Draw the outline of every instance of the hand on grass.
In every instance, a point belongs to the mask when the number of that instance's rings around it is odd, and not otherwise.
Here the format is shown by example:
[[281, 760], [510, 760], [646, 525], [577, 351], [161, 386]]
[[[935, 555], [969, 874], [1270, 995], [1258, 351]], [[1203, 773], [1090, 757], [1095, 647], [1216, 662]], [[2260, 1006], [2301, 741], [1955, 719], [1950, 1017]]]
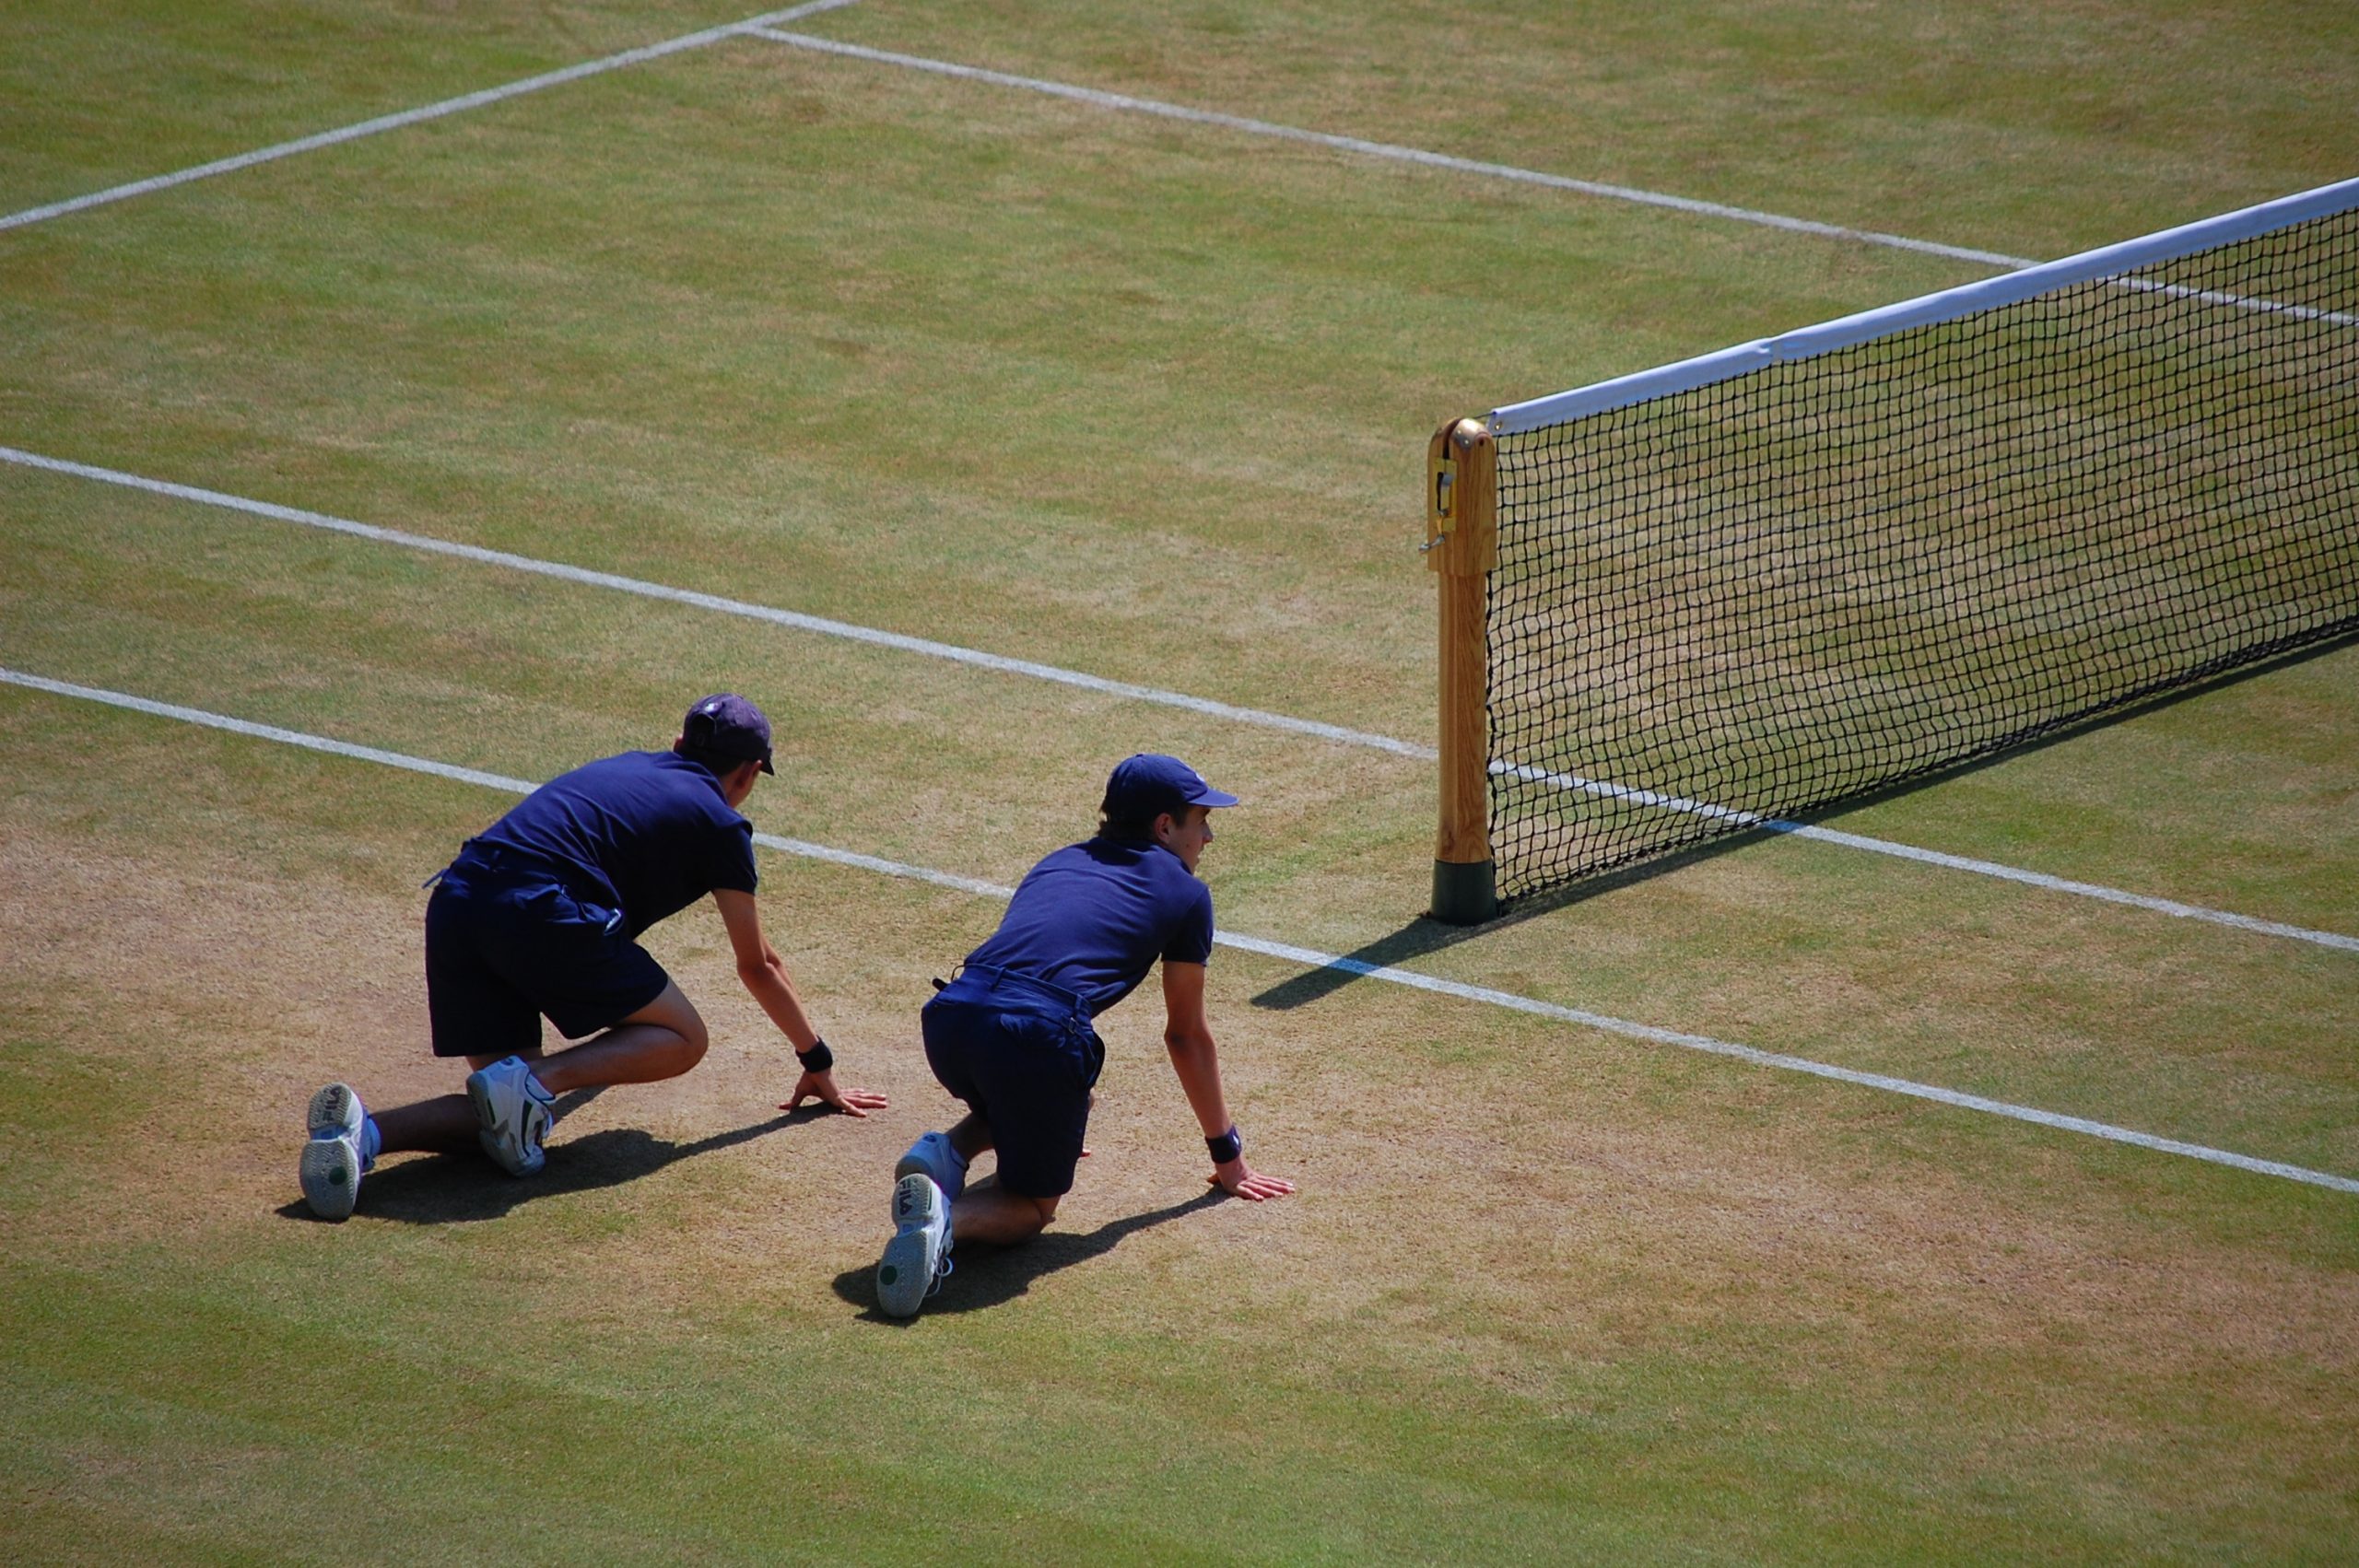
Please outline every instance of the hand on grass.
[[834, 1082], [831, 1071], [816, 1072], [804, 1071], [798, 1079], [790, 1100], [780, 1103], [780, 1110], [792, 1112], [799, 1109], [806, 1100], [815, 1098], [832, 1109], [855, 1117], [864, 1117], [869, 1110], [886, 1108], [888, 1101], [883, 1094], [861, 1088], [840, 1089]]
[[1228, 1194], [1256, 1201], [1289, 1195], [1295, 1191], [1294, 1184], [1285, 1179], [1262, 1175], [1250, 1169], [1240, 1157], [1219, 1165], [1208, 1181]]

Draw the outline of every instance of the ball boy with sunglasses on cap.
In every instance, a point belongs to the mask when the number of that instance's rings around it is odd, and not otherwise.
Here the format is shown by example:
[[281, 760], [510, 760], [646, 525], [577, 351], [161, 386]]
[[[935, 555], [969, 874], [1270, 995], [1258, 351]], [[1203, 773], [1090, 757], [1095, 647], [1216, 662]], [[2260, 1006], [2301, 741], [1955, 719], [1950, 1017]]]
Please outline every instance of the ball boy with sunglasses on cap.
[[[324, 1219], [351, 1213], [364, 1175], [383, 1153], [479, 1147], [506, 1172], [522, 1176], [541, 1169], [555, 1094], [579, 1088], [660, 1081], [687, 1072], [707, 1051], [707, 1027], [687, 997], [636, 940], [646, 929], [710, 894], [718, 905], [742, 982], [794, 1047], [802, 1069], [788, 1106], [812, 1099], [855, 1117], [886, 1105], [884, 1095], [836, 1086], [827, 1050], [758, 920], [751, 825], [739, 812], [761, 775], [774, 773], [769, 721], [750, 700], [724, 692], [696, 703], [669, 752], [628, 752], [586, 765], [544, 784], [474, 840], [436, 878], [426, 913], [426, 970], [433, 1054], [469, 1060], [465, 1091], [370, 1115], [349, 1084], [331, 1083], [313, 1096], [298, 1176], [308, 1204]], [[575, 1046], [544, 1057], [541, 1044], [544, 1015]]]
[[[1129, 994], [1161, 960], [1168, 1056], [1205, 1137], [1215, 1186], [1256, 1201], [1293, 1192], [1292, 1183], [1250, 1169], [1226, 1105], [1215, 1045], [1204, 1013], [1204, 984], [1215, 929], [1210, 890], [1193, 873], [1213, 836], [1209, 812], [1238, 803], [1173, 756], [1140, 754], [1116, 766], [1107, 785], [1098, 836], [1049, 854], [1023, 879], [998, 930], [921, 1012], [926, 1057], [938, 1081], [969, 1110], [953, 1128], [922, 1135], [898, 1162], [892, 1207], [897, 1232], [886, 1248], [877, 1273], [879, 1307], [893, 1317], [912, 1316], [948, 1272], [953, 1240], [1014, 1246], [1041, 1232], [1072, 1186], [1104, 1051], [1092, 1020]], [[996, 1183], [964, 1191], [968, 1163], [987, 1149], [997, 1152]]]

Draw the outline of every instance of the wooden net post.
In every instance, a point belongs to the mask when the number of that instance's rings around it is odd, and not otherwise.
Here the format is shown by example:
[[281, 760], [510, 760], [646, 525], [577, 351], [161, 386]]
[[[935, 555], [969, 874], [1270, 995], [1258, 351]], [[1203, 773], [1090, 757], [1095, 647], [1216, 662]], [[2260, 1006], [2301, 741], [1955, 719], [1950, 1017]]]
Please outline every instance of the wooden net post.
[[1495, 441], [1482, 421], [1462, 418], [1442, 426], [1429, 443], [1425, 559], [1439, 584], [1439, 818], [1433, 885], [1433, 918], [1453, 924], [1472, 924], [1489, 919], [1498, 910], [1488, 823], [1487, 640], [1487, 577], [1496, 565]]

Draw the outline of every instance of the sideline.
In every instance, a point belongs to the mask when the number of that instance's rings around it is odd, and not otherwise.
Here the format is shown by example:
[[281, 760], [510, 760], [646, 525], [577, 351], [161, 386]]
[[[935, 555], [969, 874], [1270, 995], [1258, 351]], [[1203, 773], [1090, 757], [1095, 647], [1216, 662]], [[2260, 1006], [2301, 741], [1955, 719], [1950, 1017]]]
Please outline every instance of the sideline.
[[1766, 227], [1808, 235], [1916, 252], [2017, 271], [2038, 264], [2032, 259], [1850, 228], [1631, 187], [1589, 181], [1402, 146], [1284, 125], [1264, 121], [929, 58], [885, 51], [805, 34], [781, 31], [767, 23], [747, 28], [753, 35], [791, 47], [1038, 93], [1112, 110], [1142, 113], [1370, 157]]
[[797, 20], [854, 4], [857, 0], [812, 0], [804, 4], [486, 89], [196, 166], [0, 216], [0, 231], [17, 228], [455, 113], [748, 33], [769, 24]]
[[[1437, 748], [1363, 731], [1116, 680], [1030, 661], [492, 549], [452, 542], [0, 446], [0, 461], [403, 547], [724, 614], [1221, 719], [1425, 761], [1437, 759]], [[1495, 761], [1491, 769], [1587, 792], [1644, 799], [1643, 803], [1743, 820], [1747, 827], [2238, 930], [2359, 954], [2359, 938], [2241, 915], [1843, 831], [1747, 813]]]
[[[1216, 931], [1216, 944], [1318, 968], [1334, 968], [1406, 987], [1564, 1022], [1644, 1042], [1672, 1047], [1902, 1095], [2357, 1195], [2359, 1180], [1881, 1074], [1872, 1073], [1566, 1007], [1511, 993], [1367, 963], [1286, 943]], [[59, 681], [0, 667], [0, 683], [96, 703], [521, 795], [537, 787], [528, 781], [107, 690]], [[1003, 900], [1014, 891], [1000, 884], [757, 831], [755, 841], [778, 852]]]

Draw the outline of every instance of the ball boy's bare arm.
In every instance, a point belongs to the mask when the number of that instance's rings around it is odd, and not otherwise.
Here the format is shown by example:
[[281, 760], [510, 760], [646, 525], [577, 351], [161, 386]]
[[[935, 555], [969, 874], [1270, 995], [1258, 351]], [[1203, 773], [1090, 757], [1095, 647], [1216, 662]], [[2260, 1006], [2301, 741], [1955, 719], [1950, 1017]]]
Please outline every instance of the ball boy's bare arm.
[[[819, 1042], [782, 960], [762, 931], [755, 895], [737, 890], [716, 890], [714, 895], [731, 941], [739, 979], [798, 1053], [807, 1052]], [[812, 1097], [853, 1117], [864, 1117], [868, 1110], [886, 1106], [886, 1096], [865, 1089], [842, 1090], [835, 1084], [831, 1071], [802, 1071], [791, 1097], [780, 1108], [792, 1110]]]
[[[1215, 1047], [1204, 1013], [1205, 965], [1165, 962], [1162, 966], [1167, 1016], [1165, 1041], [1176, 1073], [1208, 1141], [1235, 1130], [1223, 1093]], [[1211, 1180], [1228, 1193], [1258, 1201], [1292, 1193], [1292, 1183], [1257, 1173], [1246, 1164], [1241, 1149], [1233, 1158], [1217, 1163]]]

